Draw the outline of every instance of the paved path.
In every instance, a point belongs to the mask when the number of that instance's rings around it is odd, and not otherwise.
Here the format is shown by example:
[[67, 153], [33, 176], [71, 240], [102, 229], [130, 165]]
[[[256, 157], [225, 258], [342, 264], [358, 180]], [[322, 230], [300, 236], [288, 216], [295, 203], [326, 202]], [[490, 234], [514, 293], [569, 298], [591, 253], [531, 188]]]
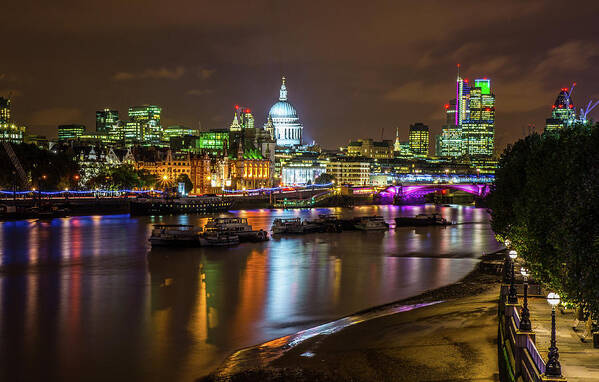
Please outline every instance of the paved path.
[[[559, 350], [560, 357], [559, 359], [562, 366], [562, 372], [569, 382], [574, 382], [599, 381], [599, 349], [593, 349], [592, 337], [585, 344], [580, 341], [583, 325], [579, 326], [579, 331], [575, 332], [572, 328], [574, 321], [574, 312], [561, 313], [558, 309], [556, 313], [557, 341], [557, 346]], [[529, 307], [531, 314], [532, 329], [536, 332], [536, 344], [539, 351], [546, 361], [550, 339], [551, 321], [551, 308], [545, 298], [534, 297], [529, 299]]]

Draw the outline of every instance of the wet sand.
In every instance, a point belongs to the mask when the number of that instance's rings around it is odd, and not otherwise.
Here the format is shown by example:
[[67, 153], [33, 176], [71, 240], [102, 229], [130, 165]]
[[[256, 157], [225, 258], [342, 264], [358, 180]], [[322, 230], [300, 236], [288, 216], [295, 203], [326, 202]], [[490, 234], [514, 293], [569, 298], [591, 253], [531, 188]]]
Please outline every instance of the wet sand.
[[[216, 372], [200, 381], [454, 381], [465, 380], [498, 381], [497, 356], [497, 303], [500, 285], [500, 276], [486, 274], [480, 271], [480, 263], [475, 270], [459, 282], [406, 300], [352, 315], [347, 318], [376, 314], [371, 318], [356, 322], [337, 330], [322, 330], [321, 334], [310, 336], [299, 341], [285, 337], [254, 347], [240, 350], [229, 357]], [[396, 313], [399, 307], [410, 307], [414, 308]], [[417, 304], [433, 303], [422, 307]]]

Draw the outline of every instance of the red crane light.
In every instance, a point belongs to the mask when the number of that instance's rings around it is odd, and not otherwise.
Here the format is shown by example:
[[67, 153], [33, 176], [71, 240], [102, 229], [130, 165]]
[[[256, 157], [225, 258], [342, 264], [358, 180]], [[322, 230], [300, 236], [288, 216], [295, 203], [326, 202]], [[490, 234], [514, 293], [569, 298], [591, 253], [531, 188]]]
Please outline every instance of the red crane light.
[[235, 105], [235, 109], [238, 110], [239, 109], [239, 105]]

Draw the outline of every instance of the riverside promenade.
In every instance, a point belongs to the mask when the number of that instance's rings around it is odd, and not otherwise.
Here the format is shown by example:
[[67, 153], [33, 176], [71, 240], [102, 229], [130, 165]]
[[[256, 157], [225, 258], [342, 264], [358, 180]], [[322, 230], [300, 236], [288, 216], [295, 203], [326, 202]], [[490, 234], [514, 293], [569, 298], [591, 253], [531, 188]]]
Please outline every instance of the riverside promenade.
[[[506, 381], [545, 381], [576, 382], [599, 381], [599, 348], [594, 348], [593, 335], [588, 335], [583, 341], [583, 335], [585, 331], [584, 322], [575, 323], [575, 311], [567, 310], [560, 306], [556, 307], [556, 345], [559, 351], [559, 361], [561, 365], [562, 377], [549, 377], [544, 374], [548, 358], [551, 337], [552, 315], [552, 309], [547, 300], [548, 291], [533, 282], [529, 284], [528, 296], [527, 300], [530, 314], [531, 331], [520, 330], [524, 300], [523, 291], [523, 278], [516, 272], [515, 283], [518, 300], [518, 304], [510, 305], [507, 301], [509, 282], [503, 285], [499, 311], [500, 335], [498, 339], [500, 348], [499, 366]], [[513, 268], [520, 269], [525, 265], [519, 260]]]
[[[593, 341], [592, 337], [586, 339], [584, 343], [580, 340], [584, 330], [582, 322], [576, 332], [573, 328], [575, 317], [574, 311], [562, 312], [559, 308], [556, 312], [556, 338], [559, 351], [559, 358], [562, 368], [562, 372], [567, 381], [576, 382], [599, 381], [599, 349], [593, 347]], [[532, 330], [536, 333], [536, 346], [546, 361], [551, 333], [551, 308], [544, 297], [533, 297], [528, 299], [529, 308], [531, 313]]]

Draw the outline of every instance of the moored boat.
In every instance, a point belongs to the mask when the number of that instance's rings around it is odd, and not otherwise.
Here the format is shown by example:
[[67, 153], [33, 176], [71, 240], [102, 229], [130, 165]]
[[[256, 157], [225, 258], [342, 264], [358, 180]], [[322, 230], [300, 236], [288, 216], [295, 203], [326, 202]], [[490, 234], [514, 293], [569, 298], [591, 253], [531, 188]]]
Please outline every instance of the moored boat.
[[278, 218], [273, 221], [273, 226], [272, 224], [271, 230], [273, 234], [290, 233], [302, 233], [304, 232], [302, 223], [301, 218]]
[[238, 235], [232, 233], [222, 232], [215, 230], [211, 230], [206, 232], [200, 239], [202, 246], [230, 246], [239, 244], [240, 240]]
[[379, 230], [389, 230], [389, 224], [385, 222], [384, 218], [380, 216], [367, 216], [365, 217], [360, 217], [355, 224], [355, 227], [360, 230], [368, 231]]
[[437, 225], [444, 226], [454, 224], [447, 220], [436, 213], [430, 215], [424, 214], [420, 214], [413, 217], [395, 217], [396, 227], [409, 226], [426, 226]]
[[252, 226], [247, 223], [247, 218], [231, 217], [219, 217], [217, 218], [210, 218], [205, 227], [206, 230], [217, 231], [223, 233], [228, 233], [237, 235], [240, 241], [265, 241], [269, 239], [267, 232], [261, 229], [259, 230], [253, 230]]
[[200, 235], [202, 231], [201, 229], [192, 225], [162, 224], [154, 225], [149, 240], [152, 246], [184, 246], [191, 247], [200, 245]]

